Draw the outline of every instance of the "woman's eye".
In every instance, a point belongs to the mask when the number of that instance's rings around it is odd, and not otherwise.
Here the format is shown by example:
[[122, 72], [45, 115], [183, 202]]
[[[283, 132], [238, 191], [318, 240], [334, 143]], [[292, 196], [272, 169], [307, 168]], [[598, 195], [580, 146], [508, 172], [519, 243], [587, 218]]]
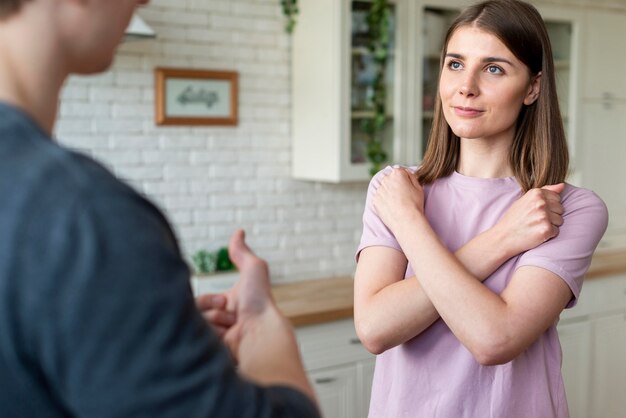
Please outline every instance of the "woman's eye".
[[448, 67], [453, 70], [457, 70], [462, 68], [462, 66], [460, 62], [454, 61], [452, 61], [448, 63]]
[[487, 72], [489, 72], [491, 74], [502, 74], [503, 72], [501, 68], [497, 66], [492, 66], [494, 65], [487, 67]]

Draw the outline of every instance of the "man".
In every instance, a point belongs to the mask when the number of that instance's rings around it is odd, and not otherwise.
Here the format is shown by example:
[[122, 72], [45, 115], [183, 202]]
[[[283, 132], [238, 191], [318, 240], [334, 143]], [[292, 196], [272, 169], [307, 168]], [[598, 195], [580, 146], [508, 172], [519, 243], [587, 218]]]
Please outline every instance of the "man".
[[[160, 211], [94, 161], [60, 147], [51, 140], [60, 89], [69, 74], [92, 74], [108, 69], [134, 9], [147, 0], [0, 0], [0, 217], [0, 417], [195, 417], [318, 416], [313, 392], [303, 369], [292, 329], [276, 307], [270, 295], [267, 265], [246, 246], [242, 230], [235, 233], [230, 243], [230, 255], [242, 274], [239, 282], [227, 297], [202, 298], [197, 303], [223, 336], [230, 350], [223, 346], [195, 306], [188, 279], [189, 273], [170, 227]], [[231, 362], [231, 354], [240, 365], [237, 373]]]

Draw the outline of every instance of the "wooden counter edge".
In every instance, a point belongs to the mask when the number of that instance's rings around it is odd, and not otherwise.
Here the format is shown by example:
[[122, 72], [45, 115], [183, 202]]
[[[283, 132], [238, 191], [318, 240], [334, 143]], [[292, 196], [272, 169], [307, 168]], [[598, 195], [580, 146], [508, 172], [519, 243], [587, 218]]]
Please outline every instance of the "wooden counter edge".
[[626, 273], [626, 249], [616, 249], [610, 250], [597, 250], [593, 257], [591, 265], [584, 279], [595, 279], [608, 276]]
[[310, 280], [281, 284], [272, 285], [272, 291], [278, 307], [294, 326], [310, 325], [353, 317], [353, 278], [348, 276]]

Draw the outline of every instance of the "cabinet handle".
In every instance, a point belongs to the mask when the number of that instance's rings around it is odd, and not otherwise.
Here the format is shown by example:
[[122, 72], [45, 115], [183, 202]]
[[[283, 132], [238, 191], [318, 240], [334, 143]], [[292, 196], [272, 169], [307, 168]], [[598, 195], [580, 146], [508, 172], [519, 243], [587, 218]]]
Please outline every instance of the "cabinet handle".
[[315, 383], [318, 384], [326, 384], [331, 383], [336, 381], [337, 379], [333, 377], [329, 377], [325, 378], [319, 378], [315, 379]]
[[[356, 345], [360, 345], [363, 343], [359, 340], [361, 339], [355, 338], [351, 338], [349, 342], [350, 342], [350, 344]], [[625, 292], [626, 294], [626, 289]]]

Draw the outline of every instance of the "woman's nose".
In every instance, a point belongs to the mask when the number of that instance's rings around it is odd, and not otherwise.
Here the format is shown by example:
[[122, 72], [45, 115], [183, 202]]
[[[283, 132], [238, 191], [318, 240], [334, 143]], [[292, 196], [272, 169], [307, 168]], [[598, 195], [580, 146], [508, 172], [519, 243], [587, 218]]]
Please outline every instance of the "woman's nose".
[[476, 76], [470, 72], [466, 72], [464, 77], [463, 77], [459, 86], [459, 94], [464, 95], [462, 96], [470, 97], [478, 95], [479, 90], [476, 78]]

